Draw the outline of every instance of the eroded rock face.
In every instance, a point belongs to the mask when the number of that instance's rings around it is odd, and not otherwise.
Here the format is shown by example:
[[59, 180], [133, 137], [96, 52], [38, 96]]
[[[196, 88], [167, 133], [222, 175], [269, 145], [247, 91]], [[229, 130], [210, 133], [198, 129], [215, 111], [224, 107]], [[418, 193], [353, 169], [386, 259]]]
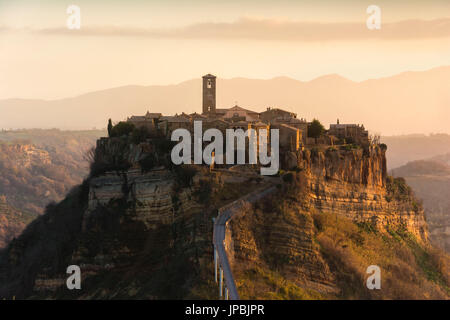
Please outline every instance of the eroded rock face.
[[28, 168], [34, 163], [39, 163], [45, 165], [51, 164], [50, 154], [45, 150], [40, 149], [33, 145], [29, 144], [18, 144], [16, 145], [12, 145], [10, 148], [16, 156], [17, 165], [22, 166]]
[[325, 179], [364, 185], [381, 187], [385, 186], [385, 182], [387, 174], [385, 151], [377, 146], [372, 146], [367, 149], [341, 150], [330, 148], [325, 151], [313, 150], [298, 151], [297, 156], [297, 166], [309, 172], [312, 176], [325, 178]]
[[188, 210], [194, 203], [190, 201], [191, 195], [190, 189], [184, 189], [177, 193], [177, 204], [174, 203], [174, 177], [170, 172], [162, 168], [158, 170], [154, 170], [143, 174], [140, 169], [131, 169], [124, 173], [119, 173], [109, 172], [99, 177], [93, 178], [90, 184], [88, 209], [85, 214], [86, 220], [94, 210], [100, 206], [106, 206], [112, 201], [120, 199], [125, 199], [127, 203], [133, 203], [133, 219], [143, 222], [149, 230], [156, 227], [160, 224], [165, 224], [172, 223], [174, 216], [174, 212], [180, 210]]
[[235, 273], [239, 274], [247, 268], [268, 265], [282, 270], [287, 279], [291, 279], [302, 286], [326, 293], [339, 293], [335, 283], [335, 278], [321, 255], [317, 244], [314, 240], [314, 228], [313, 221], [310, 215], [300, 212], [298, 208], [286, 208], [286, 216], [282, 217], [273, 212], [268, 212], [267, 208], [262, 212], [258, 210], [248, 209], [246, 213], [231, 221], [231, 227], [227, 237], [227, 249]]
[[249, 209], [231, 223], [232, 227], [227, 237], [228, 250], [235, 269], [238, 274], [247, 267], [258, 265], [281, 266], [285, 279], [291, 279], [302, 287], [312, 289], [325, 294], [336, 294], [339, 290], [335, 282], [335, 278], [319, 249], [315, 240], [312, 214], [330, 213], [349, 218], [355, 222], [366, 223], [382, 232], [402, 229], [414, 234], [418, 240], [424, 242], [428, 242], [428, 232], [423, 209], [415, 204], [414, 196], [406, 196], [401, 201], [390, 195], [387, 185], [385, 152], [378, 147], [374, 147], [365, 152], [363, 149], [344, 151], [340, 150], [318, 151], [302, 151], [297, 153], [297, 165], [300, 171], [291, 183], [295, 185], [293, 194], [277, 195], [288, 199], [286, 208], [266, 208], [262, 211], [257, 208]]
[[[174, 188], [176, 177], [164, 164], [168, 154], [160, 150], [157, 145], [160, 141], [150, 141], [137, 144], [132, 144], [121, 138], [103, 138], [97, 141], [96, 160], [107, 168], [112, 164], [120, 170], [102, 172], [98, 175], [90, 179], [88, 208], [84, 218], [84, 227], [86, 221], [97, 208], [107, 206], [114, 201], [120, 200], [132, 205], [127, 210], [127, 214], [135, 221], [143, 222], [148, 229], [153, 229], [160, 224], [168, 224], [173, 222], [175, 211], [182, 212], [189, 209], [193, 204], [191, 200], [191, 190], [186, 188], [175, 191]], [[150, 168], [143, 168], [141, 164], [142, 159], [151, 156], [153, 161]]]
[[416, 199], [409, 197], [403, 201], [390, 199], [386, 186], [387, 169], [385, 151], [377, 146], [372, 146], [367, 150], [359, 149], [347, 151], [343, 150], [311, 151], [300, 151], [297, 156], [298, 160], [298, 167], [305, 171], [306, 201], [310, 207], [321, 212], [337, 213], [358, 222], [369, 222], [378, 228], [389, 226], [395, 228], [402, 226], [422, 240], [426, 241], [428, 237], [426, 224], [423, 209], [414, 204]]
[[307, 200], [310, 207], [321, 212], [332, 213], [336, 213], [351, 219], [357, 222], [368, 222], [381, 231], [386, 227], [390, 227], [395, 229], [402, 227], [412, 233], [420, 240], [426, 241], [428, 237], [427, 225], [425, 219], [423, 210], [415, 207], [411, 202], [394, 200], [386, 201], [386, 189], [381, 187], [350, 184], [345, 182], [331, 181], [326, 181], [322, 179], [312, 178], [308, 189]]

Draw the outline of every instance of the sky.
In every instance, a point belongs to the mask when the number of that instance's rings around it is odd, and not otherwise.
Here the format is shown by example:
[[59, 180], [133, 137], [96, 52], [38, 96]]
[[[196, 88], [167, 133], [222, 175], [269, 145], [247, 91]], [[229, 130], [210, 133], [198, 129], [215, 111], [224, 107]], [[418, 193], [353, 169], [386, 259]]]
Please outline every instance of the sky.
[[[19, 98], [56, 99], [69, 97], [92, 91], [127, 85], [161, 85], [178, 83], [210, 72], [222, 78], [242, 77], [264, 79], [283, 76], [305, 81], [329, 74], [337, 74], [355, 81], [391, 76], [406, 71], [420, 71], [450, 64], [450, 1], [446, 0], [339, 0], [292, 1], [282, 0], [208, 0], [121, 1], [84, 0], [56, 1], [24, 0], [0, 0], [0, 99]], [[370, 15], [366, 12], [368, 5], [378, 5], [381, 10], [381, 30], [367, 30], [366, 21]], [[81, 11], [81, 29], [69, 30], [66, 25], [69, 15], [66, 11], [69, 5], [78, 5]]]

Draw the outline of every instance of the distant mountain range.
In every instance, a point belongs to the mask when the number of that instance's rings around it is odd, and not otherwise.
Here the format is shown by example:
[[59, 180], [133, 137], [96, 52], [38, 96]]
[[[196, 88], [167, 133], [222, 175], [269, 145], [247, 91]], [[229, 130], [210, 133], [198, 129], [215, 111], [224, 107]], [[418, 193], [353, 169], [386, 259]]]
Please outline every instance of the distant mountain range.
[[[359, 82], [354, 82], [336, 75], [328, 75], [306, 82], [284, 77], [262, 80], [240, 78], [226, 79], [218, 78], [217, 91], [217, 107], [230, 107], [235, 104], [261, 112], [268, 107], [277, 107], [296, 112], [298, 116], [309, 119], [318, 118], [328, 127], [328, 123], [335, 123], [338, 117], [342, 123], [362, 123], [370, 130], [386, 135], [409, 133], [449, 132], [448, 123], [450, 116], [450, 67], [442, 67], [420, 72], [406, 72], [390, 77]], [[201, 112], [201, 77], [200, 73], [198, 79], [186, 81], [176, 85], [156, 86], [126, 86], [88, 93], [80, 96], [52, 101], [16, 99], [0, 100], [0, 128], [49, 128], [78, 129], [105, 128], [108, 117], [118, 122], [130, 115], [144, 114], [147, 110], [166, 114]]]
[[389, 169], [396, 168], [414, 160], [420, 160], [427, 159], [450, 153], [450, 135], [446, 134], [432, 134], [430, 135], [417, 134], [413, 135], [385, 136], [380, 140], [388, 146], [387, 153], [387, 164]]

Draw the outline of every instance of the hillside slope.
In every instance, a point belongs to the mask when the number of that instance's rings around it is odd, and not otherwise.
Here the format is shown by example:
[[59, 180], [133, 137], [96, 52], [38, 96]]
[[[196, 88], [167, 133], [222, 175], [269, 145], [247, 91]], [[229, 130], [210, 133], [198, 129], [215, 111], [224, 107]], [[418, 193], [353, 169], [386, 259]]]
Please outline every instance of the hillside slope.
[[35, 215], [25, 212], [21, 212], [8, 204], [5, 196], [0, 196], [0, 248], [5, 247], [13, 238], [18, 237], [27, 224], [31, 222], [35, 217]]
[[102, 135], [104, 131], [69, 132], [54, 130], [44, 130], [32, 129], [30, 130], [4, 131], [0, 132], [0, 196], [2, 195], [0, 215], [0, 247], [5, 246], [13, 237], [17, 237], [29, 222], [38, 215], [44, 212], [45, 207], [50, 203], [61, 201], [71, 188], [79, 184], [88, 173], [88, 163], [84, 158], [88, 149], [93, 147], [97, 138]]
[[85, 158], [87, 151], [95, 145], [95, 140], [102, 135], [104, 131], [92, 131], [80, 132], [52, 130], [34, 130], [0, 131], [0, 193], [6, 196], [10, 204], [20, 210], [36, 214], [40, 214], [48, 203], [62, 200], [72, 187], [79, 184], [88, 173], [88, 164]]

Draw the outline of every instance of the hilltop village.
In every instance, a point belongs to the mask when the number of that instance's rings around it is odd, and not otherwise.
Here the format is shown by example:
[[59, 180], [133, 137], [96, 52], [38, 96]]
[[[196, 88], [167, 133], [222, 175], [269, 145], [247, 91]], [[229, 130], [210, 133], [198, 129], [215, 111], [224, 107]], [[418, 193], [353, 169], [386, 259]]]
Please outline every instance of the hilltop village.
[[[288, 111], [272, 108], [260, 113], [236, 106], [228, 109], [216, 109], [216, 77], [207, 74], [203, 79], [203, 112], [168, 116], [157, 113], [133, 116], [116, 124], [108, 123], [108, 137], [97, 139], [97, 146], [89, 151], [90, 175], [61, 202], [47, 206], [46, 211], [0, 254], [0, 297], [104, 299], [315, 299], [358, 298], [362, 299], [429, 298], [448, 299], [446, 276], [438, 255], [425, 269], [415, 259], [434, 254], [429, 250], [427, 223], [420, 203], [404, 180], [387, 176], [386, 146], [369, 135], [362, 125], [335, 123], [326, 130], [316, 118], [309, 122]], [[173, 162], [172, 153], [175, 148], [172, 133], [180, 127], [195, 135], [198, 120], [204, 129], [279, 130], [279, 171], [272, 175], [259, 174], [256, 169], [267, 169], [266, 164], [248, 166], [212, 163], [209, 167], [199, 163], [181, 164]], [[385, 270], [382, 290], [367, 290], [363, 281], [368, 266], [374, 264]], [[79, 265], [83, 276], [82, 290], [67, 291], [67, 265]], [[435, 283], [427, 278], [431, 272], [440, 281]], [[274, 130], [270, 144], [277, 138]]]
[[256, 112], [236, 105], [230, 108], [216, 108], [216, 76], [208, 74], [203, 77], [202, 87], [203, 89], [202, 114], [196, 113], [189, 114], [183, 113], [170, 116], [166, 116], [160, 113], [152, 113], [148, 112], [142, 116], [132, 116], [127, 119], [127, 123], [133, 124], [136, 128], [146, 128], [149, 132], [161, 134], [169, 138], [173, 131], [179, 128], [188, 129], [192, 134], [194, 127], [194, 121], [201, 121], [203, 130], [214, 128], [224, 133], [226, 129], [241, 129], [246, 130], [253, 129], [258, 133], [260, 129], [265, 129], [269, 132], [273, 129], [279, 129], [279, 137], [280, 153], [293, 152], [307, 148], [319, 147], [326, 148], [337, 145], [346, 146], [368, 146], [370, 142], [368, 132], [363, 125], [355, 124], [340, 124], [338, 119], [336, 124], [331, 124], [327, 131], [317, 119], [310, 122], [303, 118], [298, 118], [296, 114], [282, 109], [268, 107], [264, 112]]

